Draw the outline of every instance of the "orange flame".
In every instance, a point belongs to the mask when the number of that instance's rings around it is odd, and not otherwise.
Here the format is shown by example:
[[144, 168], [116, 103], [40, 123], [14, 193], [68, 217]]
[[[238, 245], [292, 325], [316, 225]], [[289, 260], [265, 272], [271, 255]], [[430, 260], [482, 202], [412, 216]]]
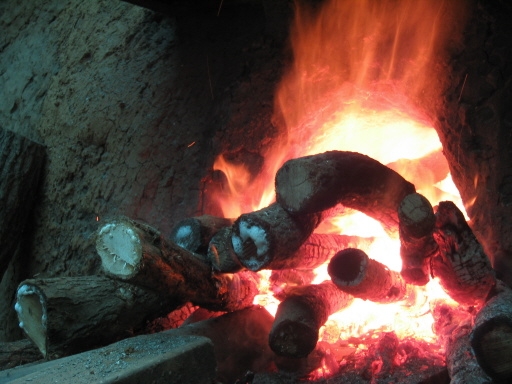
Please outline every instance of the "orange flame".
[[[441, 143], [426, 114], [415, 105], [430, 98], [439, 97], [439, 79], [434, 78], [432, 69], [447, 46], [451, 37], [457, 35], [464, 14], [461, 1], [424, 0], [328, 0], [317, 10], [296, 1], [295, 17], [291, 32], [294, 61], [279, 85], [275, 100], [275, 120], [280, 122], [284, 131], [274, 150], [265, 157], [264, 173], [252, 180], [244, 166], [227, 162], [221, 154], [214, 166], [226, 174], [231, 195], [219, 201], [226, 217], [236, 217], [241, 213], [266, 207], [274, 198], [274, 174], [287, 159], [332, 150], [356, 151], [372, 157], [389, 166], [416, 185], [417, 190], [428, 198], [434, 206], [441, 200], [453, 200], [464, 211], [463, 205], [450, 177], [447, 162], [441, 154]], [[323, 331], [331, 324], [337, 324], [338, 337], [347, 338], [363, 334], [371, 329], [392, 330], [402, 337], [411, 335], [433, 341], [432, 318], [429, 314], [428, 297], [447, 297], [434, 280], [425, 287], [418, 288], [415, 298], [400, 303], [382, 305], [356, 300], [351, 307], [331, 316]], [[337, 218], [318, 228], [345, 234], [377, 237], [378, 241], [365, 250], [369, 256], [387, 265], [390, 269], [400, 271], [399, 242], [387, 236], [379, 223], [358, 212], [348, 217]], [[323, 266], [316, 271], [318, 282], [329, 278]], [[275, 309], [277, 302], [264, 295], [267, 304]], [[269, 277], [262, 273], [263, 281]]]

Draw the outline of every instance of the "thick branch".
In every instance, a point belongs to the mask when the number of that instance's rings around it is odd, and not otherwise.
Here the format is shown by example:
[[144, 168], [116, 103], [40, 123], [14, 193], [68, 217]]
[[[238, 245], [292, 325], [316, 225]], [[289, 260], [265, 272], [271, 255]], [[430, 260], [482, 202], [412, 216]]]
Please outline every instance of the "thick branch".
[[340, 203], [347, 207], [359, 210], [380, 221], [389, 232], [396, 232], [398, 228], [398, 206], [405, 196], [415, 192], [414, 186], [397, 173], [374, 159], [356, 152], [330, 151], [325, 153], [289, 160], [277, 172], [275, 180], [277, 201], [288, 211], [293, 214], [313, 213], [318, 212], [334, 207]]
[[341, 290], [358, 298], [381, 303], [388, 303], [402, 300], [407, 297], [411, 289], [403, 280], [399, 273], [390, 270], [384, 265], [368, 257], [366, 253], [358, 249], [350, 248], [338, 252], [331, 260], [328, 266], [328, 272], [331, 277], [333, 283]]
[[228, 227], [232, 225], [235, 220], [208, 215], [201, 215], [203, 216], [194, 217], [185, 219], [177, 223], [172, 230], [169, 239], [176, 244], [187, 250], [197, 253], [206, 253], [210, 241], [215, 234], [224, 227]]
[[181, 300], [183, 304], [189, 301], [196, 305], [215, 310], [232, 311], [250, 306], [257, 292], [256, 282], [250, 272], [242, 272], [233, 275], [213, 273], [210, 266], [190, 252], [160, 237], [156, 230], [146, 225], [142, 225], [127, 219], [121, 219], [101, 227], [98, 234], [96, 248], [102, 260], [102, 264], [106, 273], [117, 278], [137, 284]]
[[320, 284], [297, 287], [286, 292], [286, 297], [278, 307], [273, 326], [269, 336], [269, 346], [277, 355], [296, 358], [305, 357], [314, 350], [318, 340], [320, 327], [327, 321], [328, 316], [346, 307], [352, 302], [353, 298], [335, 287], [329, 280]]
[[66, 277], [26, 280], [20, 284], [17, 293], [16, 310], [21, 328], [40, 350], [44, 357], [57, 357], [86, 350], [90, 348], [100, 346], [124, 337], [130, 336], [133, 331], [143, 326], [146, 320], [158, 317], [176, 308], [177, 304], [170, 299], [162, 299], [161, 295], [146, 289], [105, 277], [89, 276], [85, 277]]
[[497, 294], [488, 301], [475, 317], [475, 324], [471, 336], [471, 345], [478, 361], [486, 373], [499, 383], [512, 382], [512, 290], [500, 282]]
[[438, 247], [432, 235], [434, 229], [436, 218], [432, 207], [429, 201], [423, 196], [417, 193], [406, 196], [400, 204], [398, 212], [399, 219], [400, 251], [402, 262], [402, 266], [401, 275], [407, 283], [418, 285], [425, 285], [430, 279], [430, 258], [438, 251]]
[[283, 209], [280, 204], [274, 203], [267, 207], [257, 211], [241, 215], [234, 224], [232, 238], [233, 248], [238, 258], [239, 262], [249, 270], [256, 271], [263, 269], [270, 269], [291, 268], [287, 264], [287, 259], [294, 255], [324, 218], [331, 214], [334, 210], [313, 214], [306, 214], [299, 217], [293, 216]]
[[466, 221], [462, 213], [452, 201], [440, 202], [436, 216], [436, 223], [434, 233], [434, 238], [439, 247], [439, 253], [432, 257], [432, 273], [434, 277], [438, 277], [443, 288], [452, 298], [462, 304], [469, 305], [482, 305], [496, 282], [495, 274], [488, 258]]
[[233, 235], [232, 227], [225, 227], [218, 231], [212, 238], [208, 246], [207, 259], [212, 266], [213, 269], [220, 272], [236, 272], [244, 268], [242, 264], [239, 262], [232, 245], [232, 233]]
[[443, 302], [438, 302], [433, 305], [432, 312], [435, 321], [434, 325], [434, 329], [444, 347], [445, 351], [446, 363], [451, 380], [450, 384], [465, 384], [469, 383], [482, 384], [490, 384], [493, 382], [482, 369], [476, 359], [470, 344], [470, 338], [472, 315], [460, 308], [455, 308]]

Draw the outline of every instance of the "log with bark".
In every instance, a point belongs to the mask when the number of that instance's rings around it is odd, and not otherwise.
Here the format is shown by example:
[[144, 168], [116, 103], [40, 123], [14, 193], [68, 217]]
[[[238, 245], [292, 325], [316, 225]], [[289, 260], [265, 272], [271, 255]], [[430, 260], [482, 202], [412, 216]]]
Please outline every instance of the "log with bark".
[[415, 192], [415, 187], [394, 171], [377, 161], [365, 155], [356, 152], [330, 151], [325, 153], [289, 160], [279, 169], [275, 177], [276, 199], [286, 210], [295, 215], [299, 214], [320, 212], [333, 207], [339, 204], [356, 209], [380, 221], [388, 232], [396, 233], [398, 229], [398, 206], [405, 196]]
[[340, 290], [328, 280], [320, 284], [301, 286], [287, 291], [283, 300], [278, 307], [269, 337], [269, 344], [271, 349], [280, 356], [298, 358], [305, 357], [313, 351], [318, 341], [320, 327], [325, 323], [330, 315], [346, 307], [352, 302], [353, 298]]
[[480, 384], [489, 384], [493, 383], [492, 379], [486, 374], [478, 362], [471, 347], [470, 336], [472, 325], [473, 314], [468, 312], [462, 308], [450, 305], [442, 301], [432, 302], [432, 312], [434, 320], [434, 331], [438, 335], [440, 343], [444, 346], [445, 352], [446, 363], [451, 380], [450, 384], [465, 384], [469, 383]]
[[471, 345], [477, 360], [485, 372], [497, 383], [508, 383], [512, 381], [512, 290], [502, 282], [499, 282], [492, 298], [491, 297], [476, 315], [474, 327], [471, 333]]
[[45, 150], [43, 146], [16, 133], [0, 128], [0, 269], [0, 341], [14, 341], [23, 336], [17, 325], [16, 315], [12, 308], [14, 304], [16, 289], [21, 280], [25, 278], [23, 265], [26, 261], [28, 239], [27, 224], [36, 201], [45, 159]]
[[369, 258], [367, 254], [361, 250], [353, 248], [349, 248], [338, 252], [330, 261], [328, 267], [328, 272], [331, 277], [332, 282], [341, 290], [355, 297], [380, 303], [389, 303], [399, 301], [407, 298], [412, 291], [412, 287], [405, 283], [405, 282], [399, 273], [388, 269], [385, 265]]
[[295, 267], [295, 263], [291, 260], [303, 244], [310, 236], [315, 228], [320, 224], [322, 220], [339, 212], [337, 208], [317, 213], [294, 216], [289, 213], [278, 203], [274, 203], [269, 206], [260, 210], [241, 215], [233, 225], [232, 245], [239, 262], [246, 268], [252, 271], [257, 271], [263, 269], [285, 269]]
[[208, 246], [207, 257], [207, 261], [215, 271], [232, 273], [244, 269], [243, 265], [239, 262], [232, 245], [232, 236], [233, 234], [232, 227], [225, 227], [218, 231], [212, 238]]
[[245, 308], [252, 305], [253, 300], [258, 291], [257, 284], [253, 273], [245, 271], [234, 274], [222, 274], [214, 273], [209, 265], [198, 256], [162, 238], [157, 230], [145, 224], [138, 223], [126, 218], [121, 218], [102, 227], [98, 232], [96, 246], [97, 251], [101, 258], [104, 271], [110, 276], [138, 285], [148, 288], [182, 301], [182, 303], [191, 302], [196, 305], [212, 310], [229, 311]]
[[170, 297], [165, 298], [160, 294], [131, 284], [100, 276], [85, 276], [83, 277], [61, 277], [41, 279], [31, 279], [23, 281], [18, 288], [15, 308], [18, 315], [19, 324], [29, 339], [33, 341], [45, 358], [53, 358], [79, 352], [111, 342], [132, 335], [134, 331], [143, 327], [146, 321], [164, 315], [180, 305]]
[[187, 250], [196, 253], [206, 253], [211, 239], [221, 229], [232, 225], [235, 220], [209, 215], [203, 215], [201, 216], [193, 217], [182, 220], [174, 226], [169, 237], [171, 241]]
[[402, 261], [401, 275], [407, 283], [418, 285], [426, 285], [430, 279], [430, 259], [438, 250], [438, 246], [432, 235], [436, 220], [433, 209], [429, 201], [423, 196], [417, 193], [406, 196], [402, 201], [399, 207], [398, 214], [399, 220], [400, 254]]
[[431, 261], [432, 275], [439, 278], [440, 283], [444, 290], [455, 300], [462, 304], [481, 306], [485, 301], [489, 293], [496, 283], [495, 273], [487, 256], [466, 221], [463, 214], [452, 201], [448, 201], [440, 202], [436, 214], [436, 223], [433, 235], [435, 240], [439, 247], [439, 252], [433, 256]]

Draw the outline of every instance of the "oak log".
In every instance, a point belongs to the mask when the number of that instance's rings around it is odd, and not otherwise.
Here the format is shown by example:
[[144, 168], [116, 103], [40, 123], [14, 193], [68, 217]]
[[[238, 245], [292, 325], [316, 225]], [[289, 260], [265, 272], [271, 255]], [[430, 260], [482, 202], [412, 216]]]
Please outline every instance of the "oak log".
[[295, 215], [321, 212], [339, 204], [356, 209], [381, 222], [389, 233], [396, 233], [398, 229], [398, 206], [405, 196], [415, 192], [415, 187], [397, 173], [376, 160], [360, 153], [341, 151], [329, 151], [324, 153], [288, 160], [278, 171], [275, 178], [276, 194], [276, 199], [286, 210]]
[[169, 312], [177, 307], [178, 303], [170, 298], [163, 298], [162, 295], [134, 285], [102, 276], [85, 276], [81, 277], [61, 277], [41, 279], [29, 279], [22, 282], [17, 291], [15, 308], [18, 316], [20, 326], [28, 337], [39, 348], [44, 358], [54, 358], [79, 352], [130, 336], [144, 325], [146, 320], [158, 317]]
[[401, 202], [398, 210], [399, 224], [400, 248], [400, 254], [402, 261], [401, 275], [407, 283], [418, 285], [426, 285], [430, 279], [430, 259], [438, 250], [438, 246], [432, 235], [436, 220], [433, 209], [429, 201], [423, 196], [417, 193], [406, 196]]
[[294, 216], [289, 213], [278, 203], [274, 203], [269, 206], [257, 211], [241, 215], [233, 225], [232, 244], [239, 261], [243, 266], [252, 271], [257, 271], [263, 269], [271, 269], [290, 268], [287, 259], [294, 255], [323, 219], [337, 212], [336, 208], [317, 213]]
[[369, 258], [367, 254], [361, 250], [353, 248], [348, 248], [337, 253], [330, 261], [328, 267], [328, 273], [331, 277], [332, 282], [341, 290], [355, 297], [380, 303], [390, 303], [406, 299], [413, 288], [407, 285], [399, 273], [388, 269], [385, 265], [375, 260]]
[[328, 280], [320, 284], [301, 286], [288, 290], [284, 299], [278, 307], [269, 337], [269, 344], [271, 349], [280, 356], [298, 358], [306, 357], [313, 351], [318, 341], [320, 327], [324, 325], [330, 315], [349, 305], [353, 300], [352, 296], [341, 291]]
[[483, 369], [495, 382], [502, 383], [507, 383], [512, 381], [512, 290], [503, 283], [499, 281], [493, 297], [489, 299], [476, 315], [473, 329], [471, 333], [471, 345], [477, 360]]
[[200, 216], [187, 218], [178, 222], [173, 228], [169, 237], [171, 241], [187, 250], [196, 253], [206, 253], [211, 239], [218, 231], [225, 227], [229, 227], [233, 224], [234, 220], [210, 215], [204, 215]]
[[481, 306], [485, 301], [490, 291], [496, 283], [495, 273], [487, 256], [466, 221], [463, 214], [452, 201], [444, 201], [439, 203], [436, 215], [436, 222], [433, 234], [435, 240], [439, 247], [439, 252], [434, 255], [431, 261], [432, 275], [439, 278], [440, 283], [444, 290], [455, 300], [464, 305], [472, 305]]
[[126, 218], [121, 218], [102, 227], [98, 232], [96, 246], [97, 251], [101, 258], [104, 271], [110, 276], [138, 285], [142, 286], [180, 300], [184, 303], [191, 302], [196, 305], [212, 310], [231, 311], [251, 306], [254, 298], [258, 291], [254, 274], [246, 271], [233, 274], [214, 273], [209, 265], [202, 260], [199, 256], [162, 238], [157, 230], [145, 224], [141, 224]]

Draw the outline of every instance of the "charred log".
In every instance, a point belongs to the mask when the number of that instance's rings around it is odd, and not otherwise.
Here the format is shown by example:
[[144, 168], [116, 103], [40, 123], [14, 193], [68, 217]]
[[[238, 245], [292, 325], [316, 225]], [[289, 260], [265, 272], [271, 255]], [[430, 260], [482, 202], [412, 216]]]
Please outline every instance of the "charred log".
[[256, 281], [250, 272], [242, 272], [233, 275], [213, 273], [210, 266], [192, 253], [162, 238], [156, 230], [146, 225], [142, 225], [128, 219], [121, 219], [104, 226], [99, 230], [96, 246], [97, 251], [101, 258], [103, 267], [106, 273], [113, 277], [145, 287], [180, 300], [184, 303], [189, 302], [213, 310], [232, 311], [250, 306], [257, 291]]
[[436, 221], [433, 209], [429, 201], [423, 196], [417, 193], [408, 195], [404, 198], [399, 207], [398, 214], [399, 220], [400, 250], [400, 254], [402, 261], [402, 266], [401, 275], [407, 283], [418, 285], [426, 285], [430, 279], [430, 258], [438, 251], [438, 247], [432, 235]]
[[495, 296], [491, 298], [477, 314], [475, 318], [475, 324], [471, 334], [471, 345], [477, 360], [483, 369], [495, 382], [504, 383], [512, 382], [512, 290], [500, 282], [499, 287]]
[[288, 291], [287, 295], [278, 307], [274, 322], [269, 337], [269, 346], [277, 354], [281, 356], [297, 358], [305, 357], [313, 351], [318, 341], [320, 327], [327, 321], [328, 316], [349, 305], [354, 300], [351, 296], [339, 290], [329, 281], [320, 284], [297, 287]]
[[242, 215], [234, 222], [232, 239], [233, 247], [240, 263], [249, 270], [256, 271], [263, 269], [271, 269], [290, 268], [286, 260], [297, 252], [298, 250], [324, 218], [332, 214], [334, 210], [310, 214], [304, 214], [299, 217], [290, 215], [279, 203], [275, 203], [263, 209]]
[[462, 213], [452, 201], [440, 202], [436, 216], [436, 223], [433, 235], [435, 240], [439, 247], [439, 252], [432, 259], [432, 275], [439, 278], [441, 286], [452, 298], [462, 304], [469, 305], [482, 305], [496, 282], [495, 273], [486, 254], [467, 223]]
[[328, 266], [328, 272], [331, 277], [332, 282], [341, 290], [358, 298], [381, 303], [387, 303], [399, 301], [405, 299], [408, 295], [411, 288], [407, 285], [398, 272], [389, 270], [386, 266], [368, 257], [366, 253], [358, 249], [350, 248], [338, 252], [331, 260]]
[[288, 211], [293, 214], [299, 214], [320, 212], [333, 207], [340, 203], [347, 207], [356, 209], [380, 221], [389, 232], [395, 233], [398, 228], [398, 206], [405, 196], [415, 192], [414, 186], [397, 173], [374, 159], [359, 153], [339, 151], [330, 151], [325, 153], [289, 160], [277, 172], [275, 180], [277, 201]]
[[197, 253], [206, 253], [211, 239], [218, 231], [225, 227], [229, 227], [233, 224], [234, 220], [208, 215], [201, 215], [203, 216], [194, 217], [185, 219], [177, 223], [172, 230], [169, 238], [171, 241], [185, 249]]
[[146, 289], [105, 277], [88, 276], [86, 277], [64, 277], [26, 280], [21, 283], [17, 292], [16, 310], [21, 327], [27, 336], [39, 349], [45, 358], [54, 358], [79, 352], [106, 344], [131, 335], [136, 330], [141, 328], [146, 320], [160, 316], [173, 310], [178, 305], [171, 299], [163, 299], [161, 295]]
[[454, 307], [442, 302], [434, 303], [432, 311], [435, 322], [434, 329], [445, 349], [446, 363], [451, 380], [450, 384], [464, 384], [468, 383], [483, 384], [489, 384], [493, 383], [492, 379], [483, 371], [476, 358], [471, 347], [470, 339], [470, 335], [472, 327], [472, 315], [463, 309]]
[[208, 246], [207, 259], [212, 266], [213, 269], [220, 272], [237, 272], [244, 268], [242, 264], [239, 262], [232, 245], [232, 236], [233, 232], [231, 227], [225, 227], [218, 231], [212, 238]]

